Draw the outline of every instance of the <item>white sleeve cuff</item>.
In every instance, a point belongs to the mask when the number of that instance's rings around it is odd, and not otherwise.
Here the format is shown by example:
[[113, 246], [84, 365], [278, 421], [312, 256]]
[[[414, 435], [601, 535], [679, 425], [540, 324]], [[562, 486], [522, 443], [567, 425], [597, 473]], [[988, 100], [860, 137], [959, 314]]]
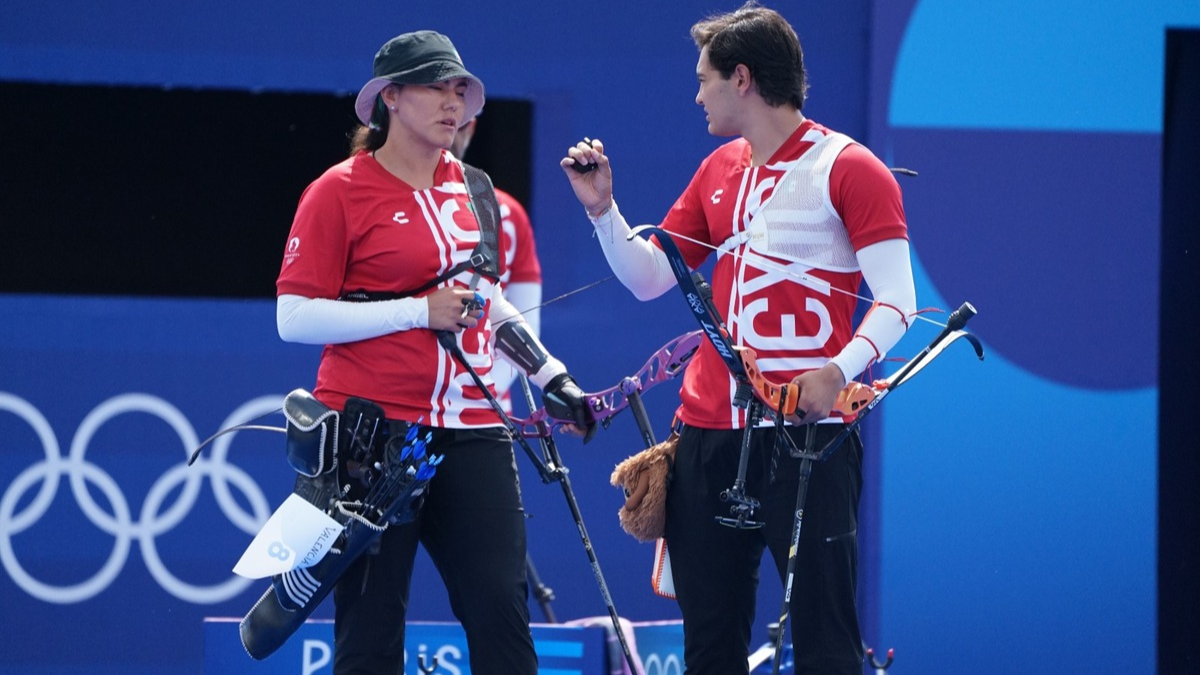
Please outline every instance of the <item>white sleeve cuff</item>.
[[428, 302], [423, 298], [407, 298], [370, 302], [350, 302], [285, 294], [277, 298], [277, 329], [283, 341], [307, 344], [335, 344], [359, 341], [401, 331], [428, 327]]

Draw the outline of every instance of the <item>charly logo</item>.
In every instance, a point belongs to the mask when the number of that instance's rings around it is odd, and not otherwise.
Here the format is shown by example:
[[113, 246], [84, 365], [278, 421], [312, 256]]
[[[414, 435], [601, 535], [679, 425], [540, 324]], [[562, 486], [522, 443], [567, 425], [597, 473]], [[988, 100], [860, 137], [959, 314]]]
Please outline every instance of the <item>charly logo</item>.
[[[14, 582], [31, 596], [50, 603], [67, 604], [85, 601], [104, 591], [124, 568], [132, 544], [136, 541], [149, 572], [163, 589], [182, 600], [198, 604], [213, 604], [233, 598], [245, 590], [253, 580], [233, 576], [224, 582], [206, 587], [187, 583], [170, 572], [157, 552], [156, 538], [174, 529], [191, 511], [206, 480], [211, 479], [214, 498], [229, 522], [248, 534], [257, 533], [271, 513], [262, 488], [243, 470], [225, 461], [234, 434], [222, 435], [190, 468], [186, 463], [188, 453], [200, 443], [189, 420], [173, 405], [151, 394], [129, 393], [115, 396], [98, 405], [82, 421], [64, 458], [52, 427], [37, 408], [14, 394], [0, 392], [0, 410], [12, 413], [29, 425], [42, 444], [45, 457], [20, 472], [0, 496], [0, 562]], [[43, 521], [64, 479], [82, 512], [97, 528], [114, 538], [114, 545], [102, 567], [90, 578], [75, 585], [56, 585], [39, 580], [21, 564], [13, 544], [13, 537], [35, 526], [53, 527], [53, 523]], [[157, 479], [149, 489], [136, 519], [123, 492], [109, 473], [86, 458], [87, 449], [97, 430], [114, 418], [129, 413], [143, 413], [158, 417], [172, 427], [181, 442], [180, 462]], [[280, 409], [282, 395], [254, 398], [233, 411], [220, 426], [224, 429]], [[89, 485], [106, 499], [110, 509], [103, 508], [93, 497]], [[36, 487], [38, 493], [18, 512], [23, 496]], [[247, 512], [232, 493], [236, 489], [252, 512]], [[172, 494], [176, 501], [164, 509], [164, 504]]]

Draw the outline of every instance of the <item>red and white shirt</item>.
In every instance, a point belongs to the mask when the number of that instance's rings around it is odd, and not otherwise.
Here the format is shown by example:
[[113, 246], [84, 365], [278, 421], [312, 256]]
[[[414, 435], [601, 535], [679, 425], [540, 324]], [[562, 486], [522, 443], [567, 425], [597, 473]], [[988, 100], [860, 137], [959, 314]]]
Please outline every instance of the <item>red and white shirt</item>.
[[[461, 166], [449, 152], [444, 152], [430, 189], [416, 190], [384, 169], [370, 154], [362, 152], [330, 168], [307, 188], [300, 199], [277, 282], [277, 293], [334, 299], [355, 291], [408, 293], [469, 258], [479, 239], [478, 223], [473, 216]], [[499, 418], [464, 368], [439, 344], [432, 330], [413, 329], [354, 342], [324, 346], [313, 395], [331, 408], [341, 409], [348, 397], [357, 396], [379, 404], [389, 418], [454, 428], [499, 426]], [[485, 320], [458, 334], [460, 348], [476, 371], [486, 378], [492, 367], [490, 323]], [[492, 281], [481, 277], [476, 290], [487, 302], [485, 312], [491, 309]], [[465, 272], [440, 285], [467, 287], [472, 273]]]
[[[819, 368], [840, 352], [853, 335], [853, 320], [862, 274], [856, 269], [815, 267], [775, 258], [756, 265], [748, 243], [734, 238], [733, 255], [719, 254], [712, 273], [713, 301], [728, 326], [733, 344], [754, 348], [760, 368], [771, 381], [785, 383], [802, 372]], [[683, 236], [718, 247], [748, 228], [781, 179], [815, 143], [834, 132], [807, 119], [764, 165], [753, 166], [749, 142], [740, 138], [722, 146], [705, 159], [660, 226], [683, 237], [674, 238], [691, 269], [698, 269], [713, 250], [685, 240]], [[899, 185], [882, 162], [861, 145], [850, 143], [837, 156], [816, 187], [825, 194], [830, 211], [824, 224], [830, 241], [847, 241], [855, 251], [887, 239], [908, 238]], [[723, 361], [709, 343], [704, 344], [685, 372], [678, 415], [683, 422], [696, 427], [729, 429], [744, 426], [745, 411], [732, 406], [733, 382]], [[798, 275], [817, 278], [829, 284], [808, 283]]]
[[505, 268], [500, 281], [502, 286], [512, 283], [542, 283], [540, 262], [537, 256], [536, 246], [530, 219], [525, 209], [514, 197], [500, 189], [494, 189], [499, 204], [501, 220], [500, 242]]

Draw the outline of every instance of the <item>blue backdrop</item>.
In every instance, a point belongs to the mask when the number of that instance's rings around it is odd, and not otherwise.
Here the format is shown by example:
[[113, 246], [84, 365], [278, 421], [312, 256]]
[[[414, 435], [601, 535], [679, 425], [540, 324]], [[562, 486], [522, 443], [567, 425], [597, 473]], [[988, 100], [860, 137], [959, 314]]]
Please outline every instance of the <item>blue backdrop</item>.
[[921, 304], [973, 300], [982, 312], [973, 327], [991, 346], [990, 362], [981, 369], [948, 361], [888, 410], [884, 461], [882, 619], [886, 641], [910, 650], [919, 672], [1073, 672], [1093, 662], [1102, 672], [1153, 673], [1155, 664], [1158, 288], [1164, 29], [1200, 23], [1200, 7], [1193, 2], [954, 2], [926, 0], [877, 5], [872, 95], [882, 113], [872, 121], [872, 143], [894, 161], [922, 169], [922, 176], [905, 189], [919, 266]]
[[[864, 525], [880, 533], [866, 541], [867, 640], [897, 650], [896, 673], [1060, 673], [1097, 654], [1110, 672], [1150, 674], [1154, 670], [1156, 336], [1163, 27], [1200, 24], [1194, 1], [854, 2], [777, 4], [802, 35], [812, 82], [808, 115], [863, 140], [889, 163], [921, 172], [903, 185], [918, 268], [920, 305], [951, 308], [968, 299], [981, 310], [972, 326], [991, 352], [983, 365], [956, 348], [881, 407], [882, 434], [868, 451], [874, 477]], [[264, 411], [293, 387], [310, 387], [317, 352], [278, 341], [270, 302], [221, 302], [0, 296], [0, 626], [0, 673], [200, 672], [202, 616], [239, 616], [261, 590], [228, 574], [253, 530], [290, 489], [276, 438], [262, 433], [231, 436], [200, 465], [183, 469], [187, 448], [230, 421]], [[0, 27], [0, 78], [21, 81], [324, 92], [354, 92], [368, 76], [374, 49], [395, 33], [425, 27], [447, 32], [493, 96], [534, 101], [534, 179], [531, 205], [550, 298], [609, 273], [556, 164], [566, 144], [585, 135], [605, 140], [616, 171], [616, 195], [632, 222], [657, 221], [719, 139], [708, 137], [694, 101], [696, 57], [686, 30], [703, 10], [666, 3], [561, 4], [460, 2], [456, 17], [435, 2], [277, 3], [183, 0], [178, 2], [52, 0], [6, 7]], [[640, 366], [652, 350], [694, 326], [674, 295], [644, 304], [608, 283], [544, 309], [545, 340], [590, 390], [606, 387]], [[615, 520], [620, 495], [607, 484], [612, 466], [640, 445], [631, 421], [621, 418], [592, 445], [563, 444], [588, 525], [621, 613], [639, 620], [676, 618], [675, 607], [647, 591], [651, 549], [622, 534]], [[533, 555], [564, 619], [605, 612], [558, 486], [543, 486], [523, 463]], [[436, 577], [424, 569], [413, 618], [450, 620]], [[668, 385], [646, 397], [654, 418], [664, 426], [677, 400]], [[937, 328], [920, 322], [893, 355], [912, 356]], [[779, 586], [766, 576], [759, 614], [775, 614]]]

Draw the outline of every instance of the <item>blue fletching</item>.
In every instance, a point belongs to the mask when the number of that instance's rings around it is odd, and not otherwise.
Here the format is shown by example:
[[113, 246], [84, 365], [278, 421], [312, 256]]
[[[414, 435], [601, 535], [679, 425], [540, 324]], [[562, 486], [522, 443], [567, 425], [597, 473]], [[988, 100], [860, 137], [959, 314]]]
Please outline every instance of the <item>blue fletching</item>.
[[417, 480], [426, 480], [430, 478], [435, 474], [436, 470], [434, 466], [428, 463], [426, 463], [421, 465], [421, 466], [417, 473]]

